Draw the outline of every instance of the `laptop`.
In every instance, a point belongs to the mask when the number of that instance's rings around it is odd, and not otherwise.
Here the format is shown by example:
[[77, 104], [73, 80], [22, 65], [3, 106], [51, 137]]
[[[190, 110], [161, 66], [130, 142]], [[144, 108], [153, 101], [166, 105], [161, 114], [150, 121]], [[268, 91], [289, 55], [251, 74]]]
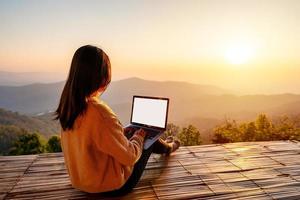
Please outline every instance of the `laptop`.
[[157, 97], [141, 96], [137, 96], [133, 96], [131, 115], [130, 123], [127, 127], [132, 127], [136, 129], [140, 129], [141, 128], [146, 131], [146, 138], [144, 142], [144, 149], [148, 149], [164, 132], [166, 129], [168, 116], [169, 100], [168, 98]]

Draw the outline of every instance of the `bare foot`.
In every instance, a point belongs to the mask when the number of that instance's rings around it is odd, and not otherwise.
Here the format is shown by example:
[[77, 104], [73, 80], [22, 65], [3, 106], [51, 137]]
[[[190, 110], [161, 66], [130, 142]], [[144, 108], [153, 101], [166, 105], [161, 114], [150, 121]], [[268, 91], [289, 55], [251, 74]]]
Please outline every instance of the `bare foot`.
[[170, 142], [171, 147], [169, 152], [165, 154], [168, 156], [173, 152], [177, 150], [180, 146], [181, 145], [179, 140], [174, 140], [171, 144]]
[[165, 140], [165, 142], [170, 143], [172, 143], [174, 140], [173, 136], [168, 136]]

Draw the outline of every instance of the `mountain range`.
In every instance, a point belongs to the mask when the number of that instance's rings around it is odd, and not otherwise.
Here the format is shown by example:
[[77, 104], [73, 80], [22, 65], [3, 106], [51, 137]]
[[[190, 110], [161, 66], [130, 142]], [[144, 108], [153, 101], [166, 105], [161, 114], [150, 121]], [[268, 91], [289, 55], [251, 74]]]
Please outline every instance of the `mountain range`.
[[[178, 82], [168, 81], [164, 82], [144, 80], [137, 78], [126, 79], [112, 82], [107, 90], [103, 95], [102, 98], [110, 104], [118, 107], [123, 104], [130, 104], [133, 95], [137, 94], [141, 95], [158, 96], [167, 96], [172, 99], [178, 99], [176, 100], [184, 99], [192, 93], [197, 97], [204, 95], [217, 95], [226, 93], [230, 93], [230, 91], [213, 86], [205, 85], [200, 85], [183, 82]], [[42, 112], [47, 112], [56, 108], [62, 90], [65, 82], [58, 82], [56, 83], [37, 83], [21, 86], [0, 86], [0, 107], [25, 114], [34, 114]]]
[[[121, 122], [127, 124], [130, 117], [132, 95], [159, 96], [170, 97], [170, 110], [169, 121], [179, 125], [193, 124], [202, 129], [208, 129], [213, 127], [225, 118], [231, 118], [239, 120], [251, 120], [256, 117], [258, 113], [265, 113], [273, 116], [295, 114], [300, 114], [300, 95], [294, 94], [262, 95], [237, 95], [233, 91], [214, 86], [208, 85], [191, 84], [186, 82], [168, 81], [155, 81], [145, 80], [138, 78], [130, 78], [117, 81], [113, 81], [101, 98], [108, 103], [120, 118]], [[0, 86], [0, 107], [9, 110], [32, 116], [41, 115], [53, 111], [57, 106], [64, 82], [57, 82], [55, 83], [38, 83], [21, 86]]]

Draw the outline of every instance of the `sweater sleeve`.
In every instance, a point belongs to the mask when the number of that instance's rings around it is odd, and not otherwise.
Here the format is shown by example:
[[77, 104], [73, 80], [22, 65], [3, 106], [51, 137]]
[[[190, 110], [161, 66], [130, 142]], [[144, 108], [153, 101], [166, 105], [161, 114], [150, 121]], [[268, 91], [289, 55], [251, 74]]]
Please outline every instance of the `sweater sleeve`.
[[129, 140], [124, 136], [124, 132], [123, 128], [115, 116], [112, 115], [108, 117], [101, 117], [102, 125], [99, 130], [101, 136], [99, 138], [100, 141], [95, 141], [96, 144], [99, 150], [113, 157], [117, 160], [122, 164], [127, 166], [131, 166], [135, 164], [140, 157], [143, 149], [144, 138], [142, 136], [134, 134]]

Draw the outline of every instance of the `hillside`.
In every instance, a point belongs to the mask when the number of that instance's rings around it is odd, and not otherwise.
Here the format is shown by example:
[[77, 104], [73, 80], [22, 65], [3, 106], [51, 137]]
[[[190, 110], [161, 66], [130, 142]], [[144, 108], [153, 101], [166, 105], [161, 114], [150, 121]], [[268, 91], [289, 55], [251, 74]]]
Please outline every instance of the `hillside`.
[[53, 117], [52, 114], [46, 114], [42, 116], [36, 117], [32, 117], [24, 115], [19, 114], [15, 112], [8, 111], [0, 108], [0, 125], [13, 125], [20, 128], [23, 128], [31, 132], [33, 132], [37, 131], [43, 134], [44, 136], [48, 137], [51, 135], [60, 133], [59, 132], [59, 125], [57, 121], [52, 120]]

